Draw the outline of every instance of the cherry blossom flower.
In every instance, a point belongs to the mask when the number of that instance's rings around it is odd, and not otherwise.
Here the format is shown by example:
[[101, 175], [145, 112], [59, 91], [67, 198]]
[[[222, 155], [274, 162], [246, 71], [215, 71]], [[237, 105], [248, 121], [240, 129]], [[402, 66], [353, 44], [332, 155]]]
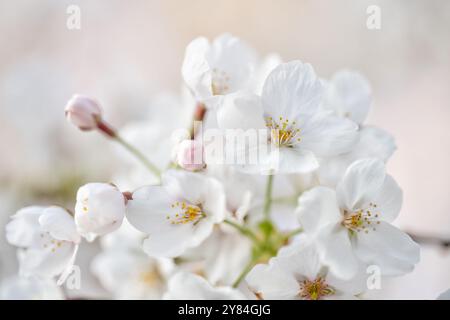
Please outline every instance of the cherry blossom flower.
[[164, 299], [169, 300], [181, 300], [185, 299], [194, 300], [240, 300], [247, 299], [245, 295], [238, 290], [230, 287], [213, 287], [203, 278], [195, 274], [184, 272], [179, 272], [172, 276], [168, 283], [168, 292], [164, 295]]
[[167, 278], [173, 271], [174, 265], [171, 259], [155, 259], [150, 257], [142, 250], [141, 245], [145, 235], [130, 225], [125, 218], [123, 223], [119, 229], [100, 238], [102, 250], [99, 254], [95, 256], [91, 263], [90, 268], [93, 274], [97, 277], [104, 288], [108, 290], [114, 299], [160, 299], [165, 291]]
[[91, 265], [91, 269], [93, 273], [100, 281], [103, 286], [117, 299], [160, 299], [165, 289], [165, 277], [159, 268], [158, 261], [149, 257], [141, 250], [135, 250], [119, 249], [113, 248], [104, 250], [94, 258]]
[[77, 193], [77, 200], [75, 208], [75, 222], [79, 233], [89, 241], [93, 241], [97, 236], [106, 234], [119, 228], [125, 215], [125, 199], [123, 195], [116, 186], [104, 183], [90, 183], [81, 187]]
[[225, 97], [217, 113], [218, 123], [221, 128], [225, 129], [262, 130], [266, 129], [267, 136], [250, 145], [246, 151], [238, 150], [239, 153], [250, 152], [257, 150], [266, 150], [270, 152], [258, 152], [259, 160], [256, 165], [250, 164], [243, 166], [243, 170], [253, 173], [265, 173], [269, 172], [284, 173], [311, 172], [319, 167], [318, 157], [334, 156], [348, 152], [357, 140], [357, 127], [352, 121], [334, 116], [320, 108], [323, 91], [322, 84], [316, 76], [312, 67], [299, 61], [293, 61], [288, 63], [284, 63], [275, 68], [266, 79], [261, 97], [241, 92]]
[[[80, 187], [77, 193], [74, 214], [60, 207], [26, 207], [16, 213], [6, 227], [6, 239], [18, 248], [19, 276], [0, 283], [0, 298], [16, 299], [64, 298], [58, 286], [67, 280], [66, 298], [163, 299], [295, 299], [316, 300], [361, 298], [370, 285], [368, 267], [378, 267], [381, 276], [396, 276], [411, 271], [420, 258], [419, 246], [405, 233], [391, 225], [401, 209], [402, 192], [392, 177], [386, 174], [385, 165], [396, 149], [394, 138], [384, 130], [365, 124], [372, 102], [372, 91], [368, 81], [358, 72], [343, 70], [335, 73], [329, 81], [319, 79], [311, 65], [297, 60], [284, 63], [278, 54], [272, 53], [261, 59], [250, 46], [228, 33], [209, 41], [203, 37], [196, 38], [187, 46], [181, 72], [184, 82], [182, 95], [161, 94], [151, 101], [148, 111], [143, 110], [138, 121], [126, 124], [119, 130], [103, 120], [102, 109], [98, 102], [86, 96], [75, 94], [65, 107], [66, 119], [81, 130], [96, 130], [122, 147], [117, 154], [125, 165], [114, 169], [112, 178], [125, 192], [109, 183], [89, 183]], [[78, 288], [75, 275], [82, 271], [82, 288]], [[447, 291], [439, 298], [448, 298]]]
[[387, 132], [377, 127], [364, 125], [366, 119], [372, 104], [372, 93], [369, 83], [365, 77], [358, 72], [349, 70], [342, 70], [335, 73], [330, 81], [323, 81], [325, 84], [325, 96], [322, 105], [326, 110], [330, 110], [340, 117], [347, 118], [353, 121], [359, 125], [358, 135], [359, 137], [357, 144], [347, 153], [333, 157], [328, 157], [320, 159], [320, 166], [317, 173], [320, 184], [334, 187], [350, 164], [357, 160], [365, 158], [377, 158], [385, 162], [390, 158], [396, 149], [394, 138]]
[[132, 225], [139, 230], [149, 235], [143, 244], [144, 251], [152, 257], [175, 257], [180, 255], [188, 248], [197, 246], [205, 240], [211, 233], [215, 224], [220, 223], [225, 218], [225, 197], [222, 185], [217, 180], [199, 174], [185, 171], [169, 170], [162, 176], [162, 186], [152, 186], [142, 187], [133, 193], [133, 199], [128, 202], [127, 211], [127, 218]]
[[365, 77], [358, 72], [347, 70], [342, 70], [335, 73], [332, 77], [331, 81], [327, 82], [326, 91], [324, 102], [324, 107], [332, 110], [339, 116], [347, 118], [355, 122], [360, 125], [364, 122], [369, 112], [372, 102], [372, 96], [370, 84]]
[[44, 278], [51, 278], [60, 275], [59, 283], [62, 283], [70, 272], [73, 265], [80, 240], [80, 235], [77, 233], [74, 221], [68, 211], [62, 208], [53, 206], [47, 207], [31, 206], [19, 210], [16, 214], [12, 216], [12, 220], [6, 227], [6, 237], [9, 243], [21, 248], [18, 254], [20, 269], [20, 274], [26, 276], [36, 276]]
[[251, 289], [259, 299], [314, 300], [356, 299], [355, 296], [363, 291], [364, 285], [364, 280], [359, 274], [357, 278], [347, 282], [341, 280], [332, 274], [327, 267], [322, 264], [320, 257], [314, 245], [310, 243], [301, 241], [303, 243], [295, 243], [287, 247], [281, 249], [276, 257], [271, 259], [268, 264], [259, 264], [254, 267], [247, 276], [246, 280]]
[[183, 79], [198, 101], [205, 102], [208, 107], [215, 97], [228, 94], [247, 87], [250, 85], [251, 77], [256, 65], [256, 56], [253, 50], [246, 44], [239, 39], [229, 34], [224, 34], [216, 38], [211, 44], [206, 38], [202, 37], [196, 38], [187, 46], [183, 63], [182, 70]]
[[316, 172], [320, 185], [335, 187], [342, 177], [349, 166], [356, 160], [367, 158], [376, 158], [381, 160], [386, 163], [397, 149], [395, 141], [392, 135], [385, 131], [379, 128], [371, 126], [362, 126], [358, 132], [359, 140], [351, 150], [350, 152], [334, 157], [329, 157], [320, 159], [320, 166]]
[[326, 187], [317, 187], [303, 194], [299, 199], [298, 216], [302, 227], [306, 234], [315, 239], [321, 258], [336, 274], [344, 279], [349, 279], [357, 272], [358, 266], [361, 262], [379, 267], [383, 275], [400, 275], [411, 271], [419, 259], [419, 247], [409, 236], [390, 224], [398, 216], [402, 202], [402, 192], [393, 178], [385, 173], [385, 166], [383, 162], [377, 159], [363, 159], [355, 162], [347, 170], [337, 187], [337, 191]]

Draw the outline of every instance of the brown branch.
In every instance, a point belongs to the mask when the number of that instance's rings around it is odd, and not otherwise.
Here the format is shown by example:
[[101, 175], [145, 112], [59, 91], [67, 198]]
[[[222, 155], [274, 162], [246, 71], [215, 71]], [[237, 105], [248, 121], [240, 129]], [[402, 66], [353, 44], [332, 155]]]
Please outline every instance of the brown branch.
[[421, 244], [434, 245], [442, 247], [447, 249], [450, 248], [450, 239], [445, 239], [438, 237], [426, 235], [421, 235], [409, 232], [407, 232], [414, 241]]

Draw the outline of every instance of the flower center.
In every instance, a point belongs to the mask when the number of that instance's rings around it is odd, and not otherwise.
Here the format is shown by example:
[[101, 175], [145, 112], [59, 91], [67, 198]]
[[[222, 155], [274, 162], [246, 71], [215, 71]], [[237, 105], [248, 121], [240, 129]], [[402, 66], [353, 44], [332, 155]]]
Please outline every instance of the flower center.
[[146, 285], [146, 286], [153, 287], [160, 284], [161, 279], [161, 275], [160, 274], [156, 268], [151, 268], [151, 269], [140, 273], [139, 275], [139, 279], [142, 283]]
[[229, 82], [230, 78], [226, 72], [224, 71], [219, 70], [215, 67], [212, 71], [212, 77], [211, 88], [213, 95], [222, 95], [228, 92], [230, 88]]
[[65, 241], [55, 239], [51, 237], [50, 233], [46, 232], [40, 234], [40, 239], [41, 237], [40, 243], [42, 247], [42, 248], [50, 250], [52, 253], [56, 252], [56, 250], [60, 248], [64, 245]]
[[354, 232], [359, 232], [363, 231], [363, 232], [367, 233], [371, 230], [376, 232], [376, 225], [380, 223], [379, 218], [380, 212], [375, 212], [377, 205], [373, 203], [370, 203], [368, 208], [364, 209], [360, 209], [355, 212], [350, 212], [346, 210], [343, 210], [344, 218], [342, 223], [349, 231]]
[[87, 214], [89, 212], [88, 205], [89, 200], [86, 196], [86, 198], [83, 198], [82, 202], [83, 206], [82, 207], [82, 211]]
[[288, 147], [292, 147], [297, 144], [301, 142], [300, 129], [296, 127], [296, 121], [290, 122], [288, 118], [279, 117], [277, 121], [270, 117], [266, 117], [266, 126], [270, 131], [270, 140], [275, 146], [279, 147], [283, 146]]
[[317, 277], [314, 281], [307, 280], [303, 280], [305, 281], [300, 282], [300, 287], [299, 296], [304, 299], [311, 300], [318, 300], [325, 296], [334, 294], [336, 292], [332, 287], [325, 283], [325, 280], [321, 277]]
[[171, 215], [170, 214], [166, 216], [166, 219], [170, 221], [170, 223], [175, 225], [179, 224], [183, 224], [192, 223], [195, 225], [203, 218], [207, 216], [202, 210], [201, 205], [195, 206], [197, 205], [186, 204], [186, 202], [176, 202], [171, 205], [171, 209], [175, 210], [175, 213]]

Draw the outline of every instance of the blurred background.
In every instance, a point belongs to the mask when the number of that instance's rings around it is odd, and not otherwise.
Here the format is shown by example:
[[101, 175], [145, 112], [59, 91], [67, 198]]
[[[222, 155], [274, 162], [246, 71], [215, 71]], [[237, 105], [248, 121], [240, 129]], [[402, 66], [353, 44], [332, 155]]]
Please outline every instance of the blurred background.
[[[312, 63], [320, 77], [328, 77], [343, 67], [362, 71], [372, 84], [375, 103], [367, 122], [385, 129], [395, 136], [398, 149], [387, 166], [404, 190], [404, 204], [397, 224], [406, 231], [422, 236], [445, 239], [450, 239], [450, 131], [448, 126], [450, 118], [450, 2], [445, 0], [335, 0], [245, 0], [212, 1], [208, 0], [136, 0], [130, 1], [108, 0], [5, 0], [0, 2], [0, 225], [0, 279], [17, 272], [15, 250], [6, 244], [3, 226], [18, 208], [34, 203], [57, 204], [72, 207], [78, 185], [90, 181], [108, 181], [115, 169], [124, 164], [110, 143], [96, 133], [81, 133], [65, 122], [63, 107], [73, 93], [83, 93], [97, 97], [104, 107], [108, 120], [120, 128], [139, 119], [156, 106], [150, 101], [161, 92], [179, 93], [181, 85], [180, 69], [185, 47], [193, 38], [202, 35], [212, 38], [224, 32], [229, 32], [245, 40], [262, 54], [278, 52], [284, 60], [300, 59]], [[433, 299], [450, 287], [450, 249], [431, 241], [422, 245], [422, 260], [413, 273], [401, 278], [382, 283], [382, 290], [370, 292], [371, 297], [392, 298]], [[81, 30], [69, 30], [66, 26], [68, 5], [77, 5], [81, 10]], [[368, 30], [366, 8], [376, 4], [381, 10], [381, 29]], [[90, 294], [94, 297], [102, 295], [93, 283]]]

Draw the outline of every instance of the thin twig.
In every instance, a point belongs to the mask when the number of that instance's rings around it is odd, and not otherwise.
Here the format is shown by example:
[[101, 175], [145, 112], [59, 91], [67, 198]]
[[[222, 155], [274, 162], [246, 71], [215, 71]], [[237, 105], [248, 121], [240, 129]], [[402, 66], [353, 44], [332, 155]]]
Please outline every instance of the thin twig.
[[413, 240], [421, 244], [423, 244], [436, 245], [447, 249], [450, 248], [450, 239], [444, 239], [437, 237], [425, 235], [420, 235], [409, 232], [407, 232]]

